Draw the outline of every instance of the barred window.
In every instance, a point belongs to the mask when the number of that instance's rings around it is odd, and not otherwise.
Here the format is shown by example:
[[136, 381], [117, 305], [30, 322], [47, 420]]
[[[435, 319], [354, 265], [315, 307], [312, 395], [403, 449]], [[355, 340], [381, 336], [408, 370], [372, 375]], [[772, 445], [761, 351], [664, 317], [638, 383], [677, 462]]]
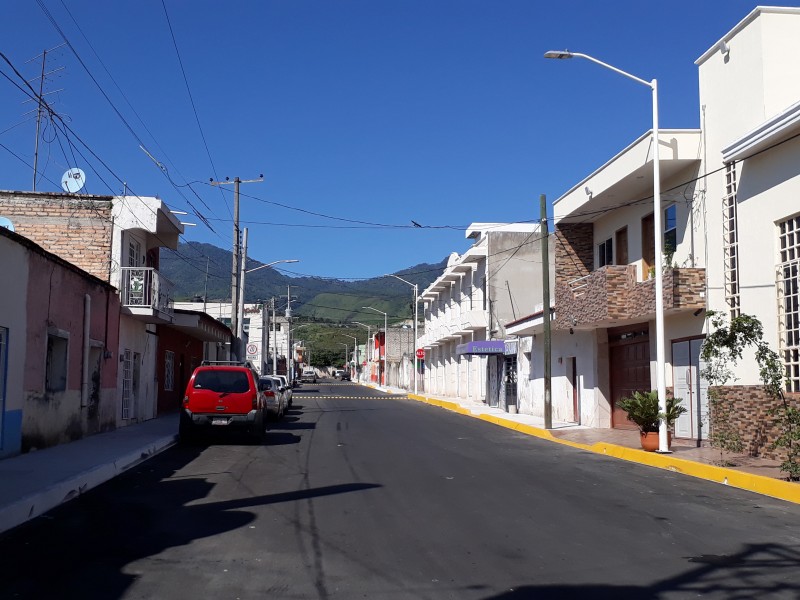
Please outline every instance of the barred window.
[[776, 279], [778, 295], [780, 352], [786, 368], [787, 391], [800, 393], [800, 223], [800, 216], [796, 216], [779, 223], [779, 264], [777, 268]]
[[164, 384], [164, 391], [174, 391], [174, 361], [175, 353], [171, 351], [165, 351], [165, 361]]

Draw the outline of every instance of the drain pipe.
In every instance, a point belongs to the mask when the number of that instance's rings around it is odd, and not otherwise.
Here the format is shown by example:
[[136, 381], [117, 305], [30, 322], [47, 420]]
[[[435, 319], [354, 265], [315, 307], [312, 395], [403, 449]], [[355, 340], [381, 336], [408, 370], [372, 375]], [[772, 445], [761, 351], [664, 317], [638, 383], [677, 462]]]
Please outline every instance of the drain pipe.
[[91, 296], [87, 293], [84, 298], [84, 320], [83, 343], [83, 356], [82, 373], [81, 396], [81, 407], [88, 407], [89, 389], [89, 366], [90, 344]]

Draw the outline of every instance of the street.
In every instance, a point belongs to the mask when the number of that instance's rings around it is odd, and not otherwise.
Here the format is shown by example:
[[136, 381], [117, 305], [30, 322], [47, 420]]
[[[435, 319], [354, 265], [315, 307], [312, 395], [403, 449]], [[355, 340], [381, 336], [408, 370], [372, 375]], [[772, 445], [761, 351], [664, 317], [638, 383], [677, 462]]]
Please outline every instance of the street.
[[388, 395], [348, 382], [324, 380], [296, 389], [293, 408], [283, 421], [271, 423], [266, 443], [260, 446], [231, 435], [193, 446], [175, 446], [120, 477], [39, 518], [0, 537], [0, 598], [279, 598], [504, 599], [527, 598], [798, 598], [800, 589], [800, 506], [696, 479], [579, 451], [400, 397]]

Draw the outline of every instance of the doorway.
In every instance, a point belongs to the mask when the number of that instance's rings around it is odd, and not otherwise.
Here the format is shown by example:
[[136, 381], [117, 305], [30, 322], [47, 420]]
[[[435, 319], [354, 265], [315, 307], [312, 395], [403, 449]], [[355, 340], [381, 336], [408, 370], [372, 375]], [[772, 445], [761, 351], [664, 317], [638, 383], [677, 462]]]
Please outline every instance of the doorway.
[[702, 428], [708, 426], [708, 382], [700, 375], [705, 365], [700, 358], [700, 351], [704, 338], [693, 339], [673, 342], [672, 347], [673, 380], [674, 384], [674, 397], [683, 399], [681, 404], [688, 410], [675, 421], [675, 438], [696, 439], [699, 443], [706, 437]]
[[566, 357], [566, 370], [567, 390], [568, 398], [571, 399], [572, 409], [572, 422], [580, 425], [580, 414], [579, 391], [577, 383], [577, 374], [576, 357]]
[[650, 367], [650, 354], [649, 327], [647, 323], [623, 328], [608, 329], [612, 410], [612, 427], [620, 429], [637, 429], [636, 425], [627, 419], [627, 413], [618, 406], [619, 400], [630, 395], [635, 391], [650, 391], [652, 387]]

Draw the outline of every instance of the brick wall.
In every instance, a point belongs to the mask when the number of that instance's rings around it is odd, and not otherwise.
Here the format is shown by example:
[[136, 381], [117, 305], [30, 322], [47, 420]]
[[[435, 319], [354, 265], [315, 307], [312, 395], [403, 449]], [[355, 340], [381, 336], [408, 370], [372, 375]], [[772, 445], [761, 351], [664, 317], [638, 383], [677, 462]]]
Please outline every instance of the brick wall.
[[[567, 279], [556, 280], [556, 327], [562, 329], [577, 325], [598, 324], [611, 320], [620, 321], [650, 318], [655, 314], [655, 283], [653, 279], [640, 282], [636, 280], [636, 267], [629, 265], [609, 265], [593, 272], [586, 278], [570, 286]], [[663, 273], [663, 294], [665, 311], [692, 310], [704, 307], [705, 269], [692, 268], [688, 269], [669, 269]]]
[[555, 231], [556, 246], [554, 259], [557, 278], [569, 281], [587, 275], [592, 272], [594, 264], [594, 251], [593, 247], [594, 237], [592, 224], [581, 223], [579, 224], [560, 224], [556, 226]]
[[105, 196], [82, 196], [54, 193], [0, 192], [0, 213], [11, 220], [17, 233], [33, 241], [41, 247], [105, 281], [109, 280], [109, 267], [111, 256], [111, 220], [112, 198]]
[[[773, 449], [771, 446], [780, 433], [776, 417], [770, 415], [770, 410], [779, 406], [781, 401], [769, 397], [762, 386], [742, 386], [720, 386], [710, 389], [718, 393], [720, 397], [732, 402], [731, 419], [735, 429], [739, 434], [744, 444], [744, 452], [749, 455], [781, 460], [786, 459], [786, 452], [783, 448]], [[800, 395], [791, 395], [786, 399], [792, 406], [800, 408]], [[712, 413], [711, 422], [711, 433], [716, 423]]]

